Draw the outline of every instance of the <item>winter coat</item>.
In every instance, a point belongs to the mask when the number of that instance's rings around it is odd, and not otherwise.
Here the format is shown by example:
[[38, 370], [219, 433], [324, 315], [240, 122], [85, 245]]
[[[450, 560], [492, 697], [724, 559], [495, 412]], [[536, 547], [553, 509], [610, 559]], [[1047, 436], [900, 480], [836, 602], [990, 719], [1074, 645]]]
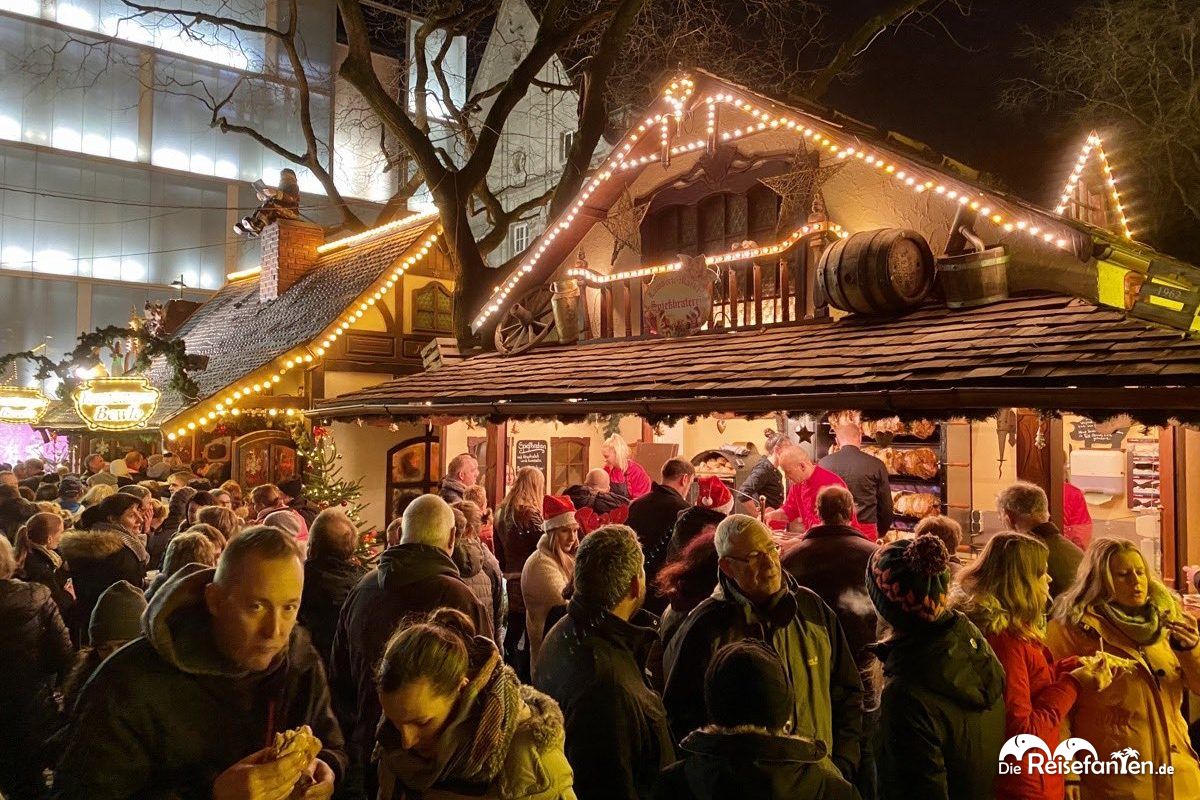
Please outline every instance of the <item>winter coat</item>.
[[77, 601], [72, 625], [77, 632], [85, 632], [93, 609], [100, 595], [113, 584], [124, 579], [136, 588], [144, 588], [147, 566], [122, 536], [124, 530], [115, 525], [102, 523], [87, 532], [74, 530], [65, 532], [60, 540], [59, 550], [68, 564]]
[[[379, 800], [575, 800], [576, 796], [572, 787], [573, 775], [571, 766], [562, 752], [562, 718], [552, 701], [530, 687], [522, 687], [521, 695], [529, 715], [519, 721], [509, 746], [500, 775], [480, 793], [476, 787], [435, 786], [417, 795], [409, 795], [387, 782], [386, 761], [381, 767]], [[381, 734], [382, 741], [389, 740]]]
[[486, 548], [481, 540], [473, 538], [457, 539], [452, 558], [462, 578], [485, 610], [488, 622], [486, 630], [479, 630], [480, 635], [485, 635], [497, 642], [501, 642], [500, 628], [505, 617], [503, 577], [495, 556]]
[[53, 553], [38, 545], [31, 545], [23, 567], [23, 579], [29, 582], [42, 584], [49, 588], [64, 622], [70, 625], [76, 603], [71, 575], [66, 562], [59, 554]]
[[778, 467], [767, 458], [763, 457], [756, 462], [743, 482], [738, 488], [739, 494], [734, 498], [738, 501], [743, 501], [751, 497], [756, 504], [760, 496], [765, 497], [767, 506], [774, 509], [778, 508], [783, 504], [785, 495], [783, 481]]
[[[1062, 739], [1063, 723], [1076, 700], [1079, 684], [1069, 673], [1057, 671], [1051, 652], [1042, 642], [1007, 631], [988, 635], [987, 640], [1005, 673], [1005, 741], [1016, 735], [1036, 735], [1053, 752]], [[999, 800], [1063, 800], [1065, 790], [1063, 775], [1033, 772], [1024, 769], [1019, 773], [999, 774], [996, 784], [996, 795]]]
[[576, 774], [576, 794], [583, 800], [634, 800], [650, 798], [658, 773], [675, 759], [663, 701], [648, 685], [644, 671], [649, 648], [656, 637], [653, 616], [642, 611], [629, 622], [589, 606], [575, 596], [569, 604], [567, 615], [552, 628], [542, 646], [537, 665], [536, 687], [556, 700], [564, 715], [567, 735], [566, 754]]
[[461, 690], [429, 758], [404, 749], [399, 733], [388, 718], [382, 719], [378, 728], [379, 800], [575, 800], [572, 769], [563, 751], [564, 729], [562, 715], [554, 701], [531, 687], [521, 685], [512, 669], [502, 664], [494, 644], [478, 636], [470, 648], [469, 684]]
[[823, 743], [791, 735], [774, 735], [763, 729], [746, 726], [731, 728], [708, 726], [689, 735], [680, 746], [685, 758], [663, 771], [655, 796], [659, 800], [824, 800], [858, 800], [858, 793], [829, 761]]
[[447, 476], [442, 478], [439, 487], [439, 494], [442, 499], [449, 504], [459, 502], [464, 500], [464, 494], [467, 487], [464, 483], [453, 477]]
[[950, 612], [946, 618], [919, 631], [874, 646], [883, 663], [885, 673], [875, 745], [881, 800], [976, 800], [992, 798], [1000, 751], [1004, 742], [1004, 672], [981, 632], [961, 612]]
[[547, 616], [552, 608], [567, 605], [562, 593], [571, 578], [554, 554], [551, 533], [544, 533], [538, 542], [537, 549], [531, 554], [522, 571], [521, 586], [526, 609], [526, 631], [529, 647], [531, 669], [535, 677], [540, 647], [546, 631]]
[[1103, 643], [1103, 651], [1137, 662], [1133, 670], [1116, 670], [1112, 684], [1099, 693], [1082, 688], [1069, 719], [1070, 736], [1087, 739], [1102, 757], [1129, 748], [1137, 750], [1139, 760], [1174, 766], [1174, 775], [1082, 775], [1080, 781], [1082, 800], [1164, 800], [1200, 797], [1200, 766], [1189, 742], [1187, 725], [1180, 708], [1187, 692], [1200, 693], [1200, 646], [1188, 651], [1175, 651], [1164, 632], [1147, 646], [1138, 647], [1094, 608], [1087, 608], [1078, 623], [1070, 624], [1055, 619], [1048, 627], [1047, 644], [1055, 657], [1094, 655]]
[[342, 606], [348, 594], [367, 571], [356, 561], [338, 558], [307, 559], [304, 566], [304, 586], [298, 620], [309, 632], [314, 645], [326, 666], [329, 662], [334, 635]]
[[669, 643], [664, 658], [666, 675], [664, 701], [677, 741], [707, 722], [702, 698], [704, 674], [713, 655], [726, 644], [749, 639], [763, 641], [779, 655], [791, 680], [796, 699], [791, 720], [793, 733], [825, 743], [837, 768], [845, 775], [853, 776], [859, 761], [862, 730], [862, 687], [852, 653], [836, 615], [815, 593], [790, 580], [764, 611], [747, 600], [728, 577], [722, 575], [712, 596], [693, 609]]
[[667, 600], [658, 591], [655, 583], [658, 572], [666, 561], [676, 520], [680, 513], [692, 505], [677, 490], [654, 482], [649, 493], [631, 503], [626, 524], [636, 532], [644, 554], [647, 585], [646, 608], [653, 613], [659, 614], [666, 608]]
[[875, 656], [866, 648], [877, 639], [877, 615], [866, 589], [865, 582], [869, 560], [879, 547], [850, 526], [820, 525], [806, 532], [782, 560], [782, 566], [801, 585], [814, 591], [836, 614], [844, 632], [867, 693], [866, 709], [875, 709], [879, 690]]
[[1074, 584], [1083, 555], [1079, 547], [1064, 537], [1053, 522], [1046, 522], [1032, 528], [1028, 533], [1046, 545], [1049, 551], [1047, 571], [1051, 579], [1050, 591], [1053, 598], [1064, 592]]
[[472, 619], [478, 631], [488, 631], [484, 609], [461, 578], [450, 556], [444, 551], [428, 545], [409, 543], [390, 547], [381, 554], [378, 566], [363, 576], [347, 596], [341, 610], [333, 641], [330, 665], [330, 681], [335, 709], [357, 763], [367, 763], [373, 747], [375, 732], [381, 713], [374, 680], [375, 668], [384, 651], [387, 642], [401, 620], [411, 615], [423, 615], [442, 607], [458, 609]]
[[[46, 585], [5, 578], [0, 583], [0, 673], [4, 677], [0, 683], [0, 766], [6, 761], [6, 755], [18, 751], [26, 753], [41, 742], [54, 729], [57, 710], [52, 693], [53, 678], [57, 673], [65, 674], [74, 659], [70, 637]], [[6, 784], [0, 777], [0, 787]]]
[[599, 491], [583, 484], [575, 484], [564, 489], [563, 494], [571, 499], [576, 509], [589, 508], [601, 515], [608, 513], [619, 507], [629, 504], [629, 499], [609, 491]]
[[638, 462], [629, 459], [624, 470], [606, 464], [603, 468], [609, 476], [611, 491], [630, 500], [635, 500], [650, 492], [652, 488], [652, 481], [645, 469]]
[[142, 619], [143, 635], [107, 658], [82, 689], [55, 778], [54, 797], [86, 800], [139, 797], [211, 798], [213, 780], [231, 765], [271, 743], [275, 734], [308, 724], [324, 746], [319, 755], [339, 776], [346, 770], [342, 734], [333, 715], [323, 666], [304, 628], [295, 626], [287, 648], [274, 665], [262, 673], [248, 674], [236, 668], [215, 648], [204, 593], [216, 570], [204, 569], [169, 582], [155, 597]]
[[510, 614], [524, 613], [525, 606], [521, 592], [521, 574], [528, 558], [533, 553], [542, 534], [542, 518], [539, 510], [526, 506], [515, 507], [505, 504], [497, 511], [493, 539], [495, 554], [505, 578]]
[[893, 517], [893, 506], [888, 469], [881, 459], [865, 453], [857, 446], [846, 446], [821, 458], [818, 465], [840, 476], [854, 497], [858, 520], [865, 525], [875, 524], [878, 535], [886, 534], [890, 529]]

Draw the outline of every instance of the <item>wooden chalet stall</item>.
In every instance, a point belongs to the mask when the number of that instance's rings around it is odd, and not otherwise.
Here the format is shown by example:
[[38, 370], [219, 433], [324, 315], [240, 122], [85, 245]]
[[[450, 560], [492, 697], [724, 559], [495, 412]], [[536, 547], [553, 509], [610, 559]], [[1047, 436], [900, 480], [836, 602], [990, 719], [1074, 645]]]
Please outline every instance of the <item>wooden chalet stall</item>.
[[976, 546], [1001, 526], [993, 507], [997, 490], [1019, 477], [1043, 484], [1061, 521], [1065, 472], [1088, 496], [1095, 534], [1133, 538], [1172, 583], [1185, 563], [1200, 560], [1200, 435], [1190, 424], [1200, 420], [1199, 270], [1135, 242], [1098, 137], [1090, 136], [1054, 213], [984, 187], [979, 174], [898, 135], [886, 135], [826, 109], [789, 107], [698, 70], [676, 79], [515, 268], [503, 277], [472, 323], [498, 351], [440, 363], [435, 369], [322, 401], [313, 416], [333, 423], [336, 435], [378, 439], [382, 428], [423, 422], [421, 436], [393, 435], [357, 466], [387, 510], [397, 489], [420, 487], [393, 481], [391, 458], [402, 450], [438, 471], [458, 452], [480, 453], [490, 497], [497, 500], [514, 465], [537, 462], [554, 492], [601, 464], [600, 441], [618, 428], [648, 466], [680, 454], [729, 479], [757, 455], [767, 428], [788, 430], [823, 454], [828, 448], [825, 412], [855, 408], [871, 421], [871, 444], [894, 472], [893, 488], [911, 513], [896, 526], [909, 529], [921, 514], [941, 510], [961, 520]]
[[[263, 254], [260, 268], [229, 276], [229, 282], [183, 324], [176, 335], [184, 339], [188, 352], [209, 357], [206, 369], [191, 374], [201, 388], [197, 399], [188, 399], [164, 387], [161, 403], [150, 424], [161, 430], [168, 449], [224, 466], [223, 472], [247, 488], [299, 475], [301, 469], [288, 425], [319, 400], [421, 369], [421, 351], [431, 338], [449, 332], [452, 273], [438, 241], [441, 228], [433, 214], [417, 214], [362, 233], [326, 242], [319, 227], [303, 222], [281, 220], [268, 226], [262, 236]], [[156, 361], [149, 376], [154, 384], [163, 388], [169, 377], [168, 366]]]

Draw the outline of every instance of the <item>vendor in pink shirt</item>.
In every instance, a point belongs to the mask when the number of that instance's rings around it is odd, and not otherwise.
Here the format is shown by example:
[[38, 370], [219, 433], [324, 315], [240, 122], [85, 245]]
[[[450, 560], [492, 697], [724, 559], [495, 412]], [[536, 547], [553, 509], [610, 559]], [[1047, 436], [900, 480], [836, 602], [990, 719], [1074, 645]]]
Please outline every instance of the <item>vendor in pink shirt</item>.
[[619, 434], [614, 434], [603, 442], [601, 453], [605, 463], [603, 468], [609, 476], [611, 491], [634, 500], [650, 492], [651, 488], [651, 479], [643, 467], [632, 459], [629, 446]]
[[1086, 550], [1092, 538], [1093, 523], [1083, 491], [1069, 482], [1064, 481], [1063, 490], [1063, 536], [1074, 543], [1082, 549]]
[[[836, 474], [817, 465], [805, 448], [798, 446], [786, 447], [779, 456], [779, 466], [791, 485], [782, 507], [768, 515], [768, 521], [786, 521], [789, 531], [803, 532], [822, 523], [816, 510], [816, 498], [821, 489], [829, 485], [846, 486], [845, 482]], [[851, 521], [851, 526], [861, 529], [855, 514]]]

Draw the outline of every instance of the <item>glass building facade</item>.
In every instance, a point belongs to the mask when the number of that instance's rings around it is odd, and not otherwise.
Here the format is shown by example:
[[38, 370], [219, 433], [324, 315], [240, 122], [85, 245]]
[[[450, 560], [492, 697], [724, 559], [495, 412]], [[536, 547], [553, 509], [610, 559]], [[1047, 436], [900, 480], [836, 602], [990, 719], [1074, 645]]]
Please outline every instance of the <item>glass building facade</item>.
[[[304, 152], [293, 72], [277, 43], [256, 34], [199, 26], [188, 31], [170, 16], [138, 15], [120, 0], [0, 0], [0, 309], [0, 353], [44, 345], [51, 358], [70, 350], [79, 331], [126, 321], [148, 301], [178, 296], [171, 283], [182, 280], [184, 297], [201, 300], [221, 285], [227, 273], [258, 264], [258, 245], [232, 235], [231, 224], [258, 204], [250, 183], [260, 178], [273, 185], [285, 166], [297, 171], [303, 193], [302, 213], [321, 223], [337, 220], [314, 176], [243, 134], [223, 133], [213, 124], [212, 102], [226, 100], [219, 114], [233, 124], [247, 125], [293, 151]], [[363, 118], [357, 96], [335, 77], [341, 49], [336, 42], [335, 0], [304, 0], [298, 26], [320, 156], [346, 196], [367, 204], [383, 201], [395, 190], [396, 175], [384, 172], [378, 134]], [[274, 0], [178, 0], [179, 8], [210, 11], [258, 25], [285, 25], [288, 4]]]

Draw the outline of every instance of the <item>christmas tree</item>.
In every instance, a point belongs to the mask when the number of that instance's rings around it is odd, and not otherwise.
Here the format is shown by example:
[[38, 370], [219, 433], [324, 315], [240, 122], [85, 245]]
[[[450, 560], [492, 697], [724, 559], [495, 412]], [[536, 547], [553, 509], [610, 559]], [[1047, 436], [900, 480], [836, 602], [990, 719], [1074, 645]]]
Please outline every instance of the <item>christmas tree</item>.
[[359, 501], [362, 493], [362, 479], [348, 480], [342, 477], [342, 466], [338, 463], [342, 458], [328, 428], [314, 426], [310, 432], [300, 423], [293, 430], [298, 455], [304, 462], [303, 486], [305, 498], [322, 509], [340, 506], [359, 531], [354, 557], [365, 564], [375, 558], [379, 532], [374, 529], [364, 530], [365, 525], [360, 513], [367, 507]]

